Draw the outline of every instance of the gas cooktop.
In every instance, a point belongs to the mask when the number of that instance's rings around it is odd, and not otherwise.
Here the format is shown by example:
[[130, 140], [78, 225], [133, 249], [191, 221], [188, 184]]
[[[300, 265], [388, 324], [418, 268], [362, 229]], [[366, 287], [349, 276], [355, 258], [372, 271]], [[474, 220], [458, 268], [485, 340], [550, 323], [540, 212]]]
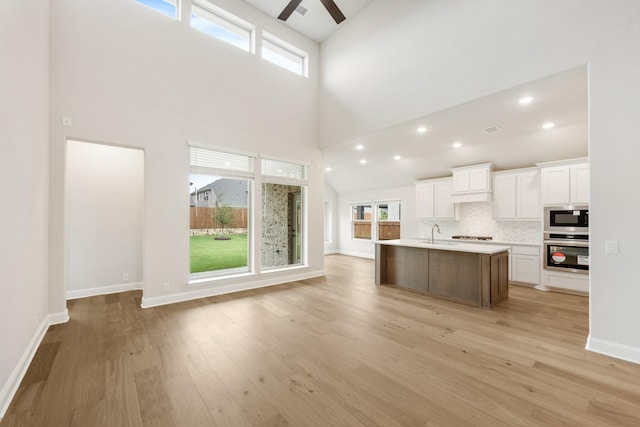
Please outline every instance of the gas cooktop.
[[455, 235], [457, 236], [452, 236], [452, 239], [465, 240], [485, 241], [489, 241], [492, 240], [492, 236], [475, 236], [459, 235]]

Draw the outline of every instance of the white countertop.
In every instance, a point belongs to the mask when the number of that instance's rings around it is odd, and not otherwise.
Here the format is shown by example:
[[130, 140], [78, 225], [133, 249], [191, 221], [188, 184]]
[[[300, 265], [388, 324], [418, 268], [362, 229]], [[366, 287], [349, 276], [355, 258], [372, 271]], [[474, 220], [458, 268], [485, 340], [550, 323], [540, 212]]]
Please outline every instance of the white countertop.
[[503, 246], [494, 244], [472, 243], [453, 241], [436, 241], [436, 243], [428, 243], [426, 239], [419, 240], [415, 239], [400, 239], [396, 240], [388, 240], [376, 241], [376, 244], [399, 246], [420, 248], [441, 250], [472, 253], [487, 254], [493, 254], [509, 250], [510, 246]]
[[[474, 240], [469, 240], [446, 238], [436, 238], [436, 243], [441, 242], [449, 242], [477, 244], [504, 245], [515, 246], [529, 246], [542, 247], [542, 241], [538, 242], [529, 242], [515, 241], [497, 240], [495, 239], [486, 241]], [[418, 237], [410, 237], [409, 240], [428, 241], [430, 238]]]

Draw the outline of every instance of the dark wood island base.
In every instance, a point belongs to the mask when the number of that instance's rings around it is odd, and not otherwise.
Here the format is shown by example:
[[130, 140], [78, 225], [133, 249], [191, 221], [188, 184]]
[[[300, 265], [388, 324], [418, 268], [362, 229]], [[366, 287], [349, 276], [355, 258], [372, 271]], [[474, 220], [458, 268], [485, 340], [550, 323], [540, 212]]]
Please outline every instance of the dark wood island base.
[[489, 308], [508, 297], [508, 251], [497, 248], [493, 253], [482, 253], [458, 250], [453, 246], [424, 244], [420, 247], [394, 244], [376, 243], [375, 276], [376, 285], [393, 285], [406, 288], [433, 296]]

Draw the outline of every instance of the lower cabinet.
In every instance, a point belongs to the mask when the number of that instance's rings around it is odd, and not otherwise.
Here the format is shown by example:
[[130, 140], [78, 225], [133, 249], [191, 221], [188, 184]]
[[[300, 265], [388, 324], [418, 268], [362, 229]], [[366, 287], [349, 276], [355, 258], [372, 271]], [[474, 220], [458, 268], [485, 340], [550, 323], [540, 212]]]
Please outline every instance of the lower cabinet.
[[510, 281], [536, 285], [540, 285], [540, 274], [542, 266], [539, 246], [527, 246], [513, 245], [511, 252], [511, 274]]

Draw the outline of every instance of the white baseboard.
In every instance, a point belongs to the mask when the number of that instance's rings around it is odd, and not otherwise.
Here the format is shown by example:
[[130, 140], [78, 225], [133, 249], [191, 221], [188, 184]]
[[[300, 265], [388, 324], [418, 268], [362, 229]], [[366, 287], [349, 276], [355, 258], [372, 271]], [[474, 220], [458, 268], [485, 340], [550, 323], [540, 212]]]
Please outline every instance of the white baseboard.
[[63, 323], [69, 320], [68, 312], [65, 308], [64, 312], [50, 314], [44, 318], [34, 333], [25, 350], [22, 356], [13, 370], [7, 381], [0, 391], [0, 419], [4, 416], [26, 372], [31, 363], [36, 352], [50, 325]]
[[66, 299], [69, 300], [88, 297], [100, 295], [104, 295], [134, 290], [138, 290], [143, 289], [143, 282], [135, 282], [133, 283], [126, 283], [114, 285], [100, 287], [69, 291], [66, 292]]
[[375, 254], [369, 253], [365, 253], [341, 250], [337, 252], [343, 255], [344, 255], [357, 257], [371, 259], [375, 259]]
[[338, 254], [341, 252], [337, 249], [325, 249], [324, 251], [324, 255], [327, 255]]
[[595, 338], [593, 338], [589, 335], [585, 348], [590, 351], [598, 353], [630, 362], [640, 364], [640, 348], [633, 347]]
[[288, 275], [285, 277], [270, 277], [260, 280], [253, 281], [245, 283], [237, 283], [225, 285], [220, 285], [203, 289], [195, 289], [191, 291], [153, 297], [142, 297], [141, 308], [148, 308], [187, 301], [208, 297], [226, 294], [265, 287], [318, 277], [324, 276], [324, 270], [316, 270], [314, 271], [308, 271], [293, 275]]

